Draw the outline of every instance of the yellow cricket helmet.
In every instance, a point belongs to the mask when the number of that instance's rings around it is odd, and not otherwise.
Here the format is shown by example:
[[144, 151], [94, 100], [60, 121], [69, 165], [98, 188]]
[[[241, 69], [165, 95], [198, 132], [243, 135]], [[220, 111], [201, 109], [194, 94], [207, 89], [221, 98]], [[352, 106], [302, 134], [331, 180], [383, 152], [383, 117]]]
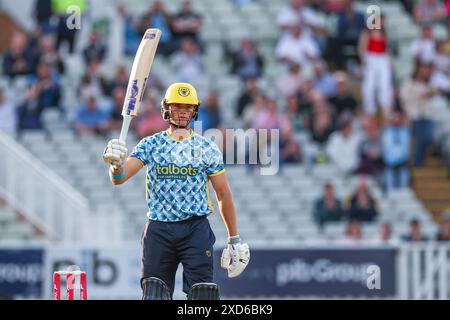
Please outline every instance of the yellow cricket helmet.
[[198, 107], [200, 106], [200, 102], [197, 95], [197, 92], [193, 85], [186, 83], [172, 83], [167, 90], [165, 96], [162, 100], [161, 105], [161, 112], [163, 119], [173, 124], [174, 124], [171, 120], [171, 113], [169, 109], [169, 104], [184, 104], [193, 105], [197, 107], [192, 117], [196, 121], [198, 117]]
[[191, 84], [187, 83], [175, 83], [170, 85], [166, 92], [163, 102], [162, 100], [163, 105], [168, 105], [173, 103], [184, 104], [194, 105], [199, 106], [200, 102], [198, 98], [196, 90]]

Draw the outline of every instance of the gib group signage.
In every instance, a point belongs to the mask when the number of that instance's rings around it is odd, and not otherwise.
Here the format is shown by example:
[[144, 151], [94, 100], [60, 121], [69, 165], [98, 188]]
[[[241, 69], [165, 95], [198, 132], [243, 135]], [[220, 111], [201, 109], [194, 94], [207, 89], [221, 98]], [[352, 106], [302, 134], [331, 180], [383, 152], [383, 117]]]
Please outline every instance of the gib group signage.
[[331, 249], [312, 248], [299, 250], [252, 250], [250, 263], [245, 271], [238, 277], [234, 279], [227, 278], [227, 272], [219, 267], [220, 255], [216, 251], [215, 281], [219, 284], [222, 296], [267, 296], [289, 297], [296, 296], [336, 297], [392, 297], [396, 295], [396, 255], [397, 249], [357, 248], [359, 249], [347, 248]]

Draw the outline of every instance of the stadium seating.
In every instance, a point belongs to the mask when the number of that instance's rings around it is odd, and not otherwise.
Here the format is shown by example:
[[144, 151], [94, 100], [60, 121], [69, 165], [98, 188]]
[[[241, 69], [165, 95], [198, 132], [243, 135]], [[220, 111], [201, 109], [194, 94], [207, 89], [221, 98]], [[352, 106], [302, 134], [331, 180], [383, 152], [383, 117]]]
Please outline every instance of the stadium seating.
[[[345, 223], [329, 224], [321, 231], [312, 220], [312, 209], [314, 202], [321, 193], [323, 184], [329, 180], [335, 185], [338, 196], [343, 199], [353, 191], [355, 181], [336, 174], [337, 170], [332, 165], [326, 164], [310, 168], [304, 165], [284, 166], [276, 176], [260, 176], [258, 169], [250, 171], [240, 166], [228, 166], [227, 169], [239, 216], [239, 228], [242, 236], [258, 246], [295, 245], [303, 239], [316, 240], [325, 238], [330, 240], [343, 238]], [[145, 219], [146, 205], [144, 196], [145, 173], [141, 172], [127, 187], [115, 187], [109, 184], [106, 166], [102, 163], [101, 156], [107, 138], [86, 137], [82, 138], [74, 135], [70, 126], [77, 95], [75, 90], [86, 67], [81, 56], [73, 55], [66, 58], [67, 73], [62, 82], [64, 91], [63, 104], [68, 112], [69, 119], [61, 118], [57, 110], [47, 110], [42, 117], [49, 132], [25, 133], [18, 140], [47, 166], [51, 168], [84, 194], [94, 207], [115, 206], [121, 209], [128, 223], [124, 230], [126, 239], [134, 240], [140, 236]], [[203, 96], [208, 89], [215, 89], [219, 91], [225, 127], [233, 127], [237, 122], [234, 116], [234, 105], [242, 86], [238, 78], [229, 74], [221, 45], [226, 42], [235, 47], [239, 40], [248, 36], [262, 44], [259, 48], [265, 60], [265, 73], [260, 85], [270, 94], [276, 94], [276, 79], [287, 71], [285, 67], [275, 62], [273, 49], [280, 32], [274, 22], [279, 11], [288, 1], [259, 1], [247, 6], [237, 7], [228, 0], [216, 0], [212, 6], [208, 0], [193, 1], [194, 8], [202, 11], [204, 26], [200, 36], [206, 47], [204, 59], [207, 75], [195, 84]], [[393, 224], [395, 236], [406, 234], [409, 220], [416, 217], [423, 222], [425, 231], [430, 237], [436, 233], [436, 227], [428, 213], [410, 189], [397, 191], [386, 197], [374, 181], [369, 181], [372, 191], [378, 201], [380, 212], [379, 220], [388, 221]], [[409, 76], [412, 70], [412, 59], [405, 58], [410, 40], [418, 35], [419, 30], [400, 4], [384, 1], [382, 7], [387, 16], [389, 37], [394, 45], [398, 45], [400, 56], [394, 60], [395, 72], [398, 81]], [[176, 72], [172, 69], [168, 60], [158, 56], [152, 71], [160, 77], [165, 85], [174, 80]], [[216, 207], [216, 213], [211, 216], [211, 223], [219, 243], [225, 243], [226, 233]], [[444, 108], [444, 116], [439, 116], [441, 135], [450, 135], [450, 109]], [[149, 8], [147, 2], [133, 0], [126, 2], [130, 12], [140, 14]], [[116, 61], [107, 60], [109, 73], [122, 63], [131, 66], [131, 58], [122, 58]], [[298, 135], [303, 149], [315, 148], [308, 135]], [[376, 237], [377, 224], [364, 226], [365, 237]], [[181, 1], [166, 0], [166, 8], [172, 13], [179, 9]], [[15, 92], [24, 92], [24, 79], [18, 78], [13, 85]], [[14, 234], [29, 234], [26, 227], [15, 226], [10, 228]], [[12, 217], [11, 212], [2, 210], [0, 216], [0, 223]], [[132, 135], [127, 142], [129, 149], [138, 142]], [[356, 2], [356, 8], [365, 8], [367, 2]], [[328, 28], [332, 29], [336, 21], [326, 21]], [[446, 30], [438, 29], [437, 34], [442, 38]], [[0, 232], [1, 236], [13, 234]]]

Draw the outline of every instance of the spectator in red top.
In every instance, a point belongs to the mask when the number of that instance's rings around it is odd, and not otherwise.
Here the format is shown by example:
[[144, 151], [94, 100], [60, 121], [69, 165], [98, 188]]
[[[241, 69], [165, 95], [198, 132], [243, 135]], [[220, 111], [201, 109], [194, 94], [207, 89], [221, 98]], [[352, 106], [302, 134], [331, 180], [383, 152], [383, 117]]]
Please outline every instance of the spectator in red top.
[[392, 106], [393, 100], [393, 88], [392, 69], [391, 62], [388, 51], [388, 46], [386, 33], [384, 27], [384, 20], [381, 16], [381, 29], [367, 29], [363, 31], [360, 38], [359, 49], [361, 60], [363, 63], [363, 76], [362, 91], [363, 105], [366, 115], [373, 116], [377, 111], [377, 102], [383, 111], [384, 115], [388, 114]]

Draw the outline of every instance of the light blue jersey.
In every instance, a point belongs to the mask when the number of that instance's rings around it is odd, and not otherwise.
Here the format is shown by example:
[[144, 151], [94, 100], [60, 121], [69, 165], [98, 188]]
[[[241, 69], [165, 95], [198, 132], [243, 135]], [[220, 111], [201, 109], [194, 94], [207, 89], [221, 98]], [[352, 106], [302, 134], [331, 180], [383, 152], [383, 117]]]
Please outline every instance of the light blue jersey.
[[134, 149], [130, 156], [138, 159], [147, 166], [146, 185], [147, 200], [149, 209], [148, 218], [155, 221], [174, 222], [185, 220], [195, 216], [204, 216], [212, 213], [213, 209], [209, 193], [209, 177], [219, 175], [225, 171], [221, 152], [215, 143], [198, 134], [193, 133], [187, 138], [181, 141], [175, 141], [167, 130], [142, 139]]

